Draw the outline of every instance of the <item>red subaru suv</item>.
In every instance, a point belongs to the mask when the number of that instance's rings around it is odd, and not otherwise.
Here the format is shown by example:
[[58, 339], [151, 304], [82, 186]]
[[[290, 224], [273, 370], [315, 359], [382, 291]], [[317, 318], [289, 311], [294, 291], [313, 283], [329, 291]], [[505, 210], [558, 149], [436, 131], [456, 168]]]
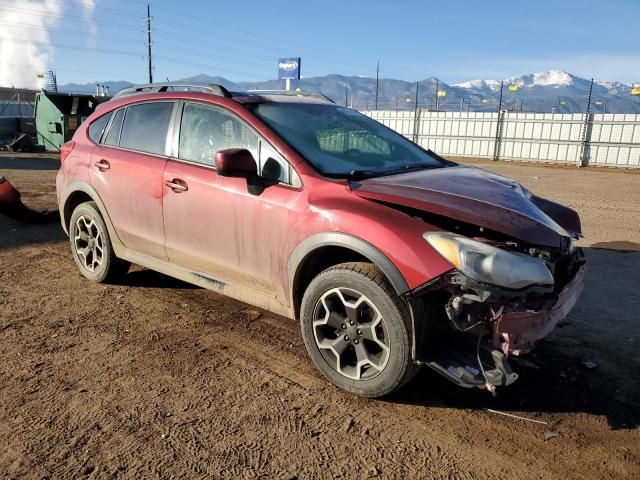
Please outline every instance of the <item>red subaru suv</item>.
[[98, 108], [62, 149], [57, 191], [63, 227], [69, 235], [72, 255], [82, 275], [95, 282], [111, 281], [134, 263], [300, 321], [304, 343], [314, 364], [333, 384], [358, 395], [377, 397], [389, 394], [407, 383], [424, 364], [463, 387], [495, 388], [513, 383], [517, 378], [507, 358], [525, 353], [567, 315], [581, 293], [585, 268], [583, 252], [572, 243], [582, 235], [579, 217], [573, 210], [536, 196], [515, 182], [480, 169], [454, 164], [423, 148], [359, 112], [337, 105], [321, 95], [295, 92], [230, 92], [216, 85], [152, 84], [129, 88]]

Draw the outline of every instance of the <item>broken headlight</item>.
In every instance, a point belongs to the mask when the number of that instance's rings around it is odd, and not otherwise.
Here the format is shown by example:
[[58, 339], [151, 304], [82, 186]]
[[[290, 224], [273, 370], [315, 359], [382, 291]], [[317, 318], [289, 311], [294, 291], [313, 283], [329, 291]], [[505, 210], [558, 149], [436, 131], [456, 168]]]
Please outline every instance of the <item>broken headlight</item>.
[[542, 260], [520, 253], [507, 251], [460, 235], [446, 232], [427, 232], [422, 235], [428, 243], [441, 255], [457, 268], [463, 274], [477, 281], [512, 289], [517, 289], [532, 285], [553, 285], [554, 279], [549, 269]]

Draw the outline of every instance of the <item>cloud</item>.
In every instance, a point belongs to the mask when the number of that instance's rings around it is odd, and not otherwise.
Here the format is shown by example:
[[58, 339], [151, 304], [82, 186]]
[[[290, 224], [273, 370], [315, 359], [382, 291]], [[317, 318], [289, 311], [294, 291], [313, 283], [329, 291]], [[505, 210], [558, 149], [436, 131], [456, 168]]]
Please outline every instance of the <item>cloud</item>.
[[[0, 31], [0, 86], [22, 88], [42, 88], [45, 83], [44, 77], [40, 78], [51, 66], [54, 53], [54, 49], [51, 43], [51, 30], [60, 22], [62, 15], [62, 3], [58, 0], [15, 0], [0, 4], [0, 19], [3, 27]], [[95, 6], [95, 0], [82, 0], [83, 14], [87, 20], [91, 20]]]

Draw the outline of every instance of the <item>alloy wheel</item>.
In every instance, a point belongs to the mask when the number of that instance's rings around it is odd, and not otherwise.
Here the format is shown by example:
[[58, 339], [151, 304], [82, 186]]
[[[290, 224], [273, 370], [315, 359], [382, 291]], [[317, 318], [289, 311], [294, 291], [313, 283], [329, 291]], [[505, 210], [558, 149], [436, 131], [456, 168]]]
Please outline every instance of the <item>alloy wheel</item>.
[[74, 242], [76, 252], [84, 267], [89, 271], [93, 272], [102, 265], [104, 248], [103, 240], [97, 225], [93, 219], [87, 216], [83, 215], [76, 220]]
[[373, 302], [363, 294], [352, 289], [344, 288], [333, 288], [323, 294], [316, 304], [314, 311], [313, 331], [316, 344], [327, 363], [339, 373], [348, 378], [356, 380], [364, 380], [373, 378], [385, 368], [389, 358], [388, 336], [385, 329], [383, 316]]

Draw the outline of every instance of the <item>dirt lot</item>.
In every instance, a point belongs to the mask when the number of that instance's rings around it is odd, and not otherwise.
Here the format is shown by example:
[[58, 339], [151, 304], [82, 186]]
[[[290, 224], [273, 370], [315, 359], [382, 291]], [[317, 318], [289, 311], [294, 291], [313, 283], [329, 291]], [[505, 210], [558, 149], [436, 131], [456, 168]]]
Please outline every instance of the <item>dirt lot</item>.
[[[122, 284], [105, 286], [87, 282], [74, 267], [66, 238], [57, 224], [31, 226], [0, 219], [0, 478], [470, 478], [640, 478], [640, 174], [487, 162], [479, 164], [521, 181], [534, 192], [571, 205], [582, 214], [590, 272], [583, 298], [565, 323], [524, 363], [514, 364], [522, 378], [495, 398], [484, 392], [460, 390], [430, 371], [423, 370], [409, 387], [385, 401], [363, 400], [341, 392], [322, 379], [306, 357], [297, 323], [139, 268], [133, 269]], [[39, 208], [55, 208], [55, 160], [18, 158], [0, 155], [0, 172], [22, 190], [27, 204]], [[518, 415], [539, 423], [503, 416], [487, 409]]]

